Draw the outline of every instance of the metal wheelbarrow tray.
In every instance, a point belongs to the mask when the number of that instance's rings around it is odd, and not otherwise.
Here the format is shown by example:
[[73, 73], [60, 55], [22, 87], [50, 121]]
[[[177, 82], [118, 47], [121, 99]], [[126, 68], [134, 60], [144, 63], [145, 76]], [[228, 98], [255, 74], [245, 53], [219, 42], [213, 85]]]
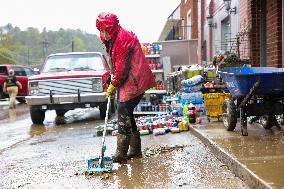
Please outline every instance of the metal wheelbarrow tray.
[[224, 101], [222, 109], [223, 111], [223, 121], [225, 128], [229, 131], [235, 130], [238, 114], [240, 117], [241, 127], [242, 131], [242, 135], [247, 136], [247, 117], [252, 116], [258, 116], [262, 117], [266, 119], [263, 123], [264, 128], [269, 129], [274, 125], [277, 125], [275, 115], [282, 115], [284, 112], [284, 104], [283, 106], [284, 98], [284, 68], [264, 67], [240, 67], [238, 68], [230, 68], [219, 70], [218, 72], [225, 83], [232, 97], [232, 101], [228, 99]]

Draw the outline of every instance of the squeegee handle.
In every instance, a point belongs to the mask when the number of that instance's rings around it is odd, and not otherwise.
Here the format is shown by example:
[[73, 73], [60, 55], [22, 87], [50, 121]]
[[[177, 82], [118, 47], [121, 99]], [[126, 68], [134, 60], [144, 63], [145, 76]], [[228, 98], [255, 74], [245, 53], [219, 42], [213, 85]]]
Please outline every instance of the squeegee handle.
[[103, 134], [102, 141], [101, 154], [100, 158], [101, 157], [99, 160], [99, 164], [100, 164], [104, 163], [102, 161], [104, 157], [105, 147], [104, 142], [105, 144], [106, 129], [107, 129], [109, 109], [111, 100], [111, 98], [109, 95], [108, 99], [106, 112], [105, 121]]

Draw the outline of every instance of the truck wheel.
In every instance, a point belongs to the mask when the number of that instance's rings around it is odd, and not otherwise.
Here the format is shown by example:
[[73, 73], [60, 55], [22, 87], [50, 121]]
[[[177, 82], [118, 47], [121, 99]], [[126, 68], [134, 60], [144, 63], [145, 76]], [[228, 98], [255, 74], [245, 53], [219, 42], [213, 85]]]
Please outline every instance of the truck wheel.
[[[107, 107], [107, 102], [103, 103], [99, 106], [100, 114], [100, 119], [105, 119]], [[108, 118], [111, 118], [111, 114], [110, 112]]]
[[26, 103], [25, 98], [16, 98], [16, 100], [20, 103], [25, 103], [25, 101]]
[[43, 122], [45, 118], [45, 111], [38, 109], [34, 109], [31, 105], [30, 109], [30, 113], [31, 119], [34, 124], [43, 124]]
[[4, 95], [2, 87], [0, 87], [0, 99], [4, 99], [5, 97], [5, 95]]
[[59, 116], [64, 116], [64, 114], [69, 110], [63, 110], [59, 109], [61, 110], [56, 110], [56, 115]]
[[227, 99], [223, 102], [222, 111], [223, 109], [223, 113], [222, 117], [224, 126], [225, 127], [227, 131], [233, 131], [235, 129], [237, 121], [237, 116], [236, 107], [233, 101], [229, 99]]
[[269, 115], [271, 116], [265, 115], [264, 116], [260, 116], [259, 121], [262, 126], [266, 129], [269, 129], [276, 124], [277, 121], [275, 115]]

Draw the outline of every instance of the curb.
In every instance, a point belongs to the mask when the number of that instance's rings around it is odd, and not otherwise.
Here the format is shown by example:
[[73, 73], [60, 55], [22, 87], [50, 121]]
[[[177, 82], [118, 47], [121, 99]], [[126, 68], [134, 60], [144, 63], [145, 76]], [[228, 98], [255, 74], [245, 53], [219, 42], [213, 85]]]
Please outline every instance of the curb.
[[210, 139], [205, 136], [195, 128], [191, 127], [190, 130], [192, 134], [201, 140], [220, 161], [226, 165], [227, 165], [230, 170], [251, 188], [256, 189], [271, 189], [274, 187], [272, 187], [267, 183], [250, 170], [243, 164], [241, 163], [235, 158], [226, 152], [216, 143]]

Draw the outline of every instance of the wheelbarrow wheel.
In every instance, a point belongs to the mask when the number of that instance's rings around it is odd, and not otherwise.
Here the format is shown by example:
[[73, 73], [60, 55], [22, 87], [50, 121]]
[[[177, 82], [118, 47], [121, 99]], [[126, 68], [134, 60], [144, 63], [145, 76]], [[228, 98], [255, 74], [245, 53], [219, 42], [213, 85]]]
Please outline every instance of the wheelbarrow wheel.
[[223, 111], [222, 118], [224, 126], [227, 131], [233, 131], [235, 129], [237, 121], [237, 116], [236, 107], [233, 101], [229, 99], [225, 99], [223, 103], [222, 110]]
[[275, 115], [263, 115], [265, 116], [260, 116], [259, 121], [260, 124], [266, 129], [271, 129], [271, 127], [275, 125], [276, 123], [277, 125], [277, 121]]

